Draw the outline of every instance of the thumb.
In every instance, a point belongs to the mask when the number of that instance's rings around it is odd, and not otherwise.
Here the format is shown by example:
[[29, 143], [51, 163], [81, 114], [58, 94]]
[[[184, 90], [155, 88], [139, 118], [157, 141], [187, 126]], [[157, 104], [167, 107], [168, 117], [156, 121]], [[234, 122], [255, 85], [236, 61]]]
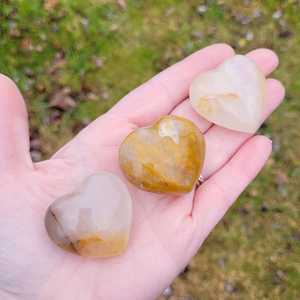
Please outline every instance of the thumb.
[[3, 179], [9, 177], [13, 177], [23, 171], [34, 168], [29, 151], [29, 133], [26, 107], [22, 96], [16, 85], [7, 77], [0, 74], [0, 184], [3, 183]]

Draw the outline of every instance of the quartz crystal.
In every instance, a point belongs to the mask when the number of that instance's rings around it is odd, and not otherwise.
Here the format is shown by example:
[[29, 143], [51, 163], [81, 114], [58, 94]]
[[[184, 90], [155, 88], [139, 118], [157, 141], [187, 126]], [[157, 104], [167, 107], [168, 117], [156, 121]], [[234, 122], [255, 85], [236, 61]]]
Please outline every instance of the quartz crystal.
[[180, 195], [188, 193], [193, 189], [200, 175], [203, 165], [205, 153], [205, 143], [204, 138], [201, 132], [195, 124], [188, 120], [180, 117], [172, 116], [166, 116], [155, 122], [152, 126], [138, 129], [129, 134], [120, 146], [119, 157], [119, 163], [122, 171], [127, 180], [136, 187], [142, 190], [157, 193], [175, 195]]
[[123, 181], [116, 175], [109, 173], [96, 173], [86, 178], [74, 192], [62, 196], [54, 201], [47, 210], [45, 217], [45, 226], [50, 239], [57, 245], [66, 251], [88, 257], [104, 257], [122, 254], [126, 249], [129, 237], [132, 214], [132, 208], [131, 197], [127, 188]]
[[193, 82], [190, 88], [190, 100], [193, 107], [201, 116], [214, 123], [220, 126], [239, 131], [254, 133], [258, 128], [263, 111], [266, 94], [266, 84], [264, 75], [257, 63], [242, 55], [235, 55], [222, 63], [219, 67], [214, 70], [205, 72], [198, 76]]

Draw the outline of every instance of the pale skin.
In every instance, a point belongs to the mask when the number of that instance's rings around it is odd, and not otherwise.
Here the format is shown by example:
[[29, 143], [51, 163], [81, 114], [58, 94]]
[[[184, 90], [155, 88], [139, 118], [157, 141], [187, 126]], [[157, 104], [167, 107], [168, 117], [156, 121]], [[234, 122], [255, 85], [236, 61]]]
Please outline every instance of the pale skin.
[[[112, 300], [156, 299], [193, 257], [205, 239], [240, 194], [264, 166], [271, 152], [272, 144], [268, 138], [229, 130], [212, 124], [201, 117], [194, 111], [187, 98], [189, 86], [194, 78], [204, 71], [216, 68], [222, 61], [235, 54], [228, 45], [218, 44], [201, 50], [159, 74], [126, 96], [106, 114], [97, 119], [47, 161], [33, 163], [30, 159], [27, 112], [22, 96], [13, 82], [5, 76], [0, 75], [0, 293], [0, 299], [56, 299], [94, 299]], [[87, 175], [103, 171], [113, 173], [120, 176], [129, 188], [133, 203], [133, 215], [130, 239], [126, 252], [121, 256], [106, 258], [86, 258], [66, 252], [53, 244], [47, 235], [44, 226], [44, 215], [49, 205], [58, 197], [74, 190]], [[199, 188], [184, 196], [178, 197], [158, 195], [138, 190], [129, 184], [122, 175], [118, 163], [118, 152], [120, 144], [131, 131], [137, 128], [151, 125], [159, 118], [169, 114], [184, 117], [194, 122], [204, 134], [207, 147], [203, 175], [206, 180]], [[267, 96], [262, 121], [278, 106], [284, 97], [284, 88], [276, 79], [267, 79]], [[258, 63], [266, 76], [277, 67], [278, 59], [271, 50], [259, 49], [248, 53], [249, 57]]]

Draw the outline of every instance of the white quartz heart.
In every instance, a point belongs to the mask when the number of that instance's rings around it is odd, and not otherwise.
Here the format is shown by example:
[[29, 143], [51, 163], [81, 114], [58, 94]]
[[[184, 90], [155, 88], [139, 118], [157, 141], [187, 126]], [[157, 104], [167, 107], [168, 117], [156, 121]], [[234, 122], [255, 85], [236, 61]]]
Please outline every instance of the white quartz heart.
[[198, 76], [193, 82], [190, 87], [190, 101], [195, 110], [204, 118], [220, 126], [239, 131], [253, 133], [258, 129], [259, 124], [263, 111], [266, 94], [266, 83], [264, 75], [257, 63], [243, 55], [236, 55], [224, 61], [219, 67], [214, 70], [205, 72]]
[[45, 217], [45, 226], [48, 234], [53, 242], [65, 250], [80, 255], [90, 257], [104, 257], [122, 254], [125, 250], [128, 242], [130, 230], [132, 214], [132, 206], [131, 197], [125, 183], [116, 175], [109, 173], [96, 173], [86, 178], [74, 192], [62, 196], [54, 201], [47, 210]]

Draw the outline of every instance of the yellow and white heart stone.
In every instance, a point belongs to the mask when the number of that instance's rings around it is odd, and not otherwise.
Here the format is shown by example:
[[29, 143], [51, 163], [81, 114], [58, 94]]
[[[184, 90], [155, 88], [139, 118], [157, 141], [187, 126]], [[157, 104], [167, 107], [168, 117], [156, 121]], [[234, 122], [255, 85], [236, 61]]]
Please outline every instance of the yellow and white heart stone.
[[256, 62], [245, 56], [241, 55], [236, 55], [224, 61], [219, 67], [214, 70], [205, 72], [198, 76], [193, 82], [190, 87], [190, 100], [193, 107], [202, 117], [220, 126], [230, 129], [243, 132], [254, 133], [258, 128], [264, 106], [266, 94], [266, 82], [264, 74]]
[[54, 243], [66, 251], [88, 257], [107, 257], [122, 254], [126, 249], [128, 243], [131, 224], [132, 212], [132, 208], [131, 197], [125, 183], [117, 176], [113, 174], [104, 172], [93, 174], [87, 177], [74, 192], [61, 196], [52, 203], [48, 209], [45, 216], [45, 226], [49, 237]]
[[195, 185], [200, 175], [203, 166], [205, 154], [205, 141], [203, 135], [197, 126], [192, 122], [186, 119], [175, 116], [166, 116], [156, 121], [152, 126], [137, 129], [130, 133], [123, 142], [120, 147], [119, 154], [119, 164], [122, 172], [125, 177], [131, 184], [140, 189], [149, 192], [179, 196], [191, 192]]

